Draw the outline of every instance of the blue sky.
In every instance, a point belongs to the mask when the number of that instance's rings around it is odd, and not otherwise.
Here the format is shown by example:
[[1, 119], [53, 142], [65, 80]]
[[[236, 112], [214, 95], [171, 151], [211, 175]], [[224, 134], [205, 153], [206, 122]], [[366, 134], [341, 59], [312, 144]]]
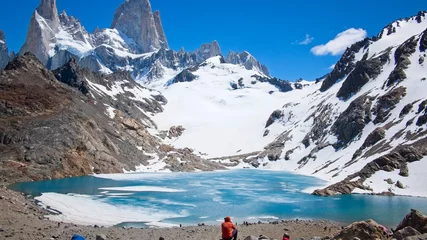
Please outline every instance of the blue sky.
[[[273, 0], [256, 1], [252, 0], [220, 0], [212, 1], [190, 0], [150, 0], [154, 10], [160, 10], [165, 31], [171, 48], [177, 50], [183, 47], [189, 52], [199, 48], [201, 44], [215, 40], [219, 42], [224, 56], [229, 50], [238, 51], [247, 50], [264, 64], [268, 66], [272, 75], [283, 79], [294, 80], [300, 77], [311, 80], [321, 76], [330, 71], [328, 68], [338, 60], [340, 52], [337, 45], [360, 38], [366, 34], [370, 36], [375, 35], [387, 24], [399, 18], [415, 15], [418, 11], [427, 9], [427, 1], [423, 0], [368, 0], [351, 1], [333, 0], [307, 0], [303, 1]], [[0, 10], [0, 29], [4, 30], [10, 50], [18, 51], [25, 39], [30, 18], [32, 13], [39, 3], [39, 0], [21, 0], [19, 1], [3, 1]], [[78, 18], [90, 33], [98, 26], [102, 28], [110, 26], [115, 9], [125, 0], [57, 0], [59, 11], [66, 10], [68, 14]], [[345, 32], [339, 40], [322, 47], [318, 47], [312, 50], [316, 46], [326, 44], [341, 32]], [[318, 57], [315, 53], [324, 55]]]

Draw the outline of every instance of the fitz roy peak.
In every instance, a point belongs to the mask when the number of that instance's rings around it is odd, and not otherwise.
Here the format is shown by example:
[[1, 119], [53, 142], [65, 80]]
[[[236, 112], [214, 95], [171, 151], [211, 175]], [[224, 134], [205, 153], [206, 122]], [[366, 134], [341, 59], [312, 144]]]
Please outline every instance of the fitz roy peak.
[[[173, 76], [188, 68], [194, 67], [208, 59], [221, 54], [218, 42], [203, 44], [201, 48], [193, 52], [175, 51], [170, 49], [162, 24], [159, 10], [153, 13], [149, 0], [127, 0], [118, 7], [114, 15], [111, 28], [101, 29], [97, 28], [93, 33], [88, 33], [79, 20], [72, 16], [68, 16], [64, 10], [59, 16], [55, 0], [41, 0], [31, 19], [26, 41], [19, 52], [21, 56], [26, 52], [31, 52], [49, 69], [53, 70], [62, 66], [72, 58], [76, 59], [78, 65], [96, 72], [108, 74], [119, 71], [130, 71], [134, 79], [147, 83], [155, 81], [166, 76]], [[250, 70], [254, 69], [260, 71], [261, 75], [269, 76], [267, 69], [252, 57], [237, 60], [232, 58], [233, 64], [239, 64]]]
[[115, 13], [111, 28], [116, 29], [123, 33], [134, 40], [142, 50], [142, 53], [152, 52], [163, 48], [168, 49], [169, 47], [162, 25], [159, 11], [152, 13], [151, 3], [147, 0], [128, 0], [119, 6]]

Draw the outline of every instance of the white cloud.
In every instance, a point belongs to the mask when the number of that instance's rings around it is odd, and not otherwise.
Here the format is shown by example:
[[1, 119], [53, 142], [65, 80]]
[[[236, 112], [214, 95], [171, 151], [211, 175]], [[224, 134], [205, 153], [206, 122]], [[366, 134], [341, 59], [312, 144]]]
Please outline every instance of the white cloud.
[[301, 41], [296, 41], [296, 44], [303, 45], [307, 45], [311, 43], [314, 39], [314, 37], [312, 37], [308, 34], [306, 34], [305, 39]]
[[313, 54], [318, 56], [331, 54], [335, 56], [340, 54], [344, 52], [346, 48], [357, 42], [362, 40], [366, 38], [367, 34], [366, 30], [359, 28], [360, 29], [351, 28], [347, 30], [338, 34], [334, 39], [323, 45], [319, 45], [312, 48], [311, 51]]

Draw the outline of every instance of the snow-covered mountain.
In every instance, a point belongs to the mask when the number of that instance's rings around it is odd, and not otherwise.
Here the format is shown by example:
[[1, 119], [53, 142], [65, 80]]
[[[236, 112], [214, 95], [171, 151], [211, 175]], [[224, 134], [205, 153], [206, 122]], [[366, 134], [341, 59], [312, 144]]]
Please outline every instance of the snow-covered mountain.
[[245, 66], [245, 68], [249, 70], [253, 70], [253, 69], [258, 71], [261, 72], [267, 76], [270, 76], [270, 74], [267, 67], [256, 60], [251, 54], [246, 51], [239, 53], [230, 51], [227, 56], [226, 58], [226, 62], [228, 63], [235, 64], [240, 64], [244, 66]]
[[[48, 69], [56, 69], [57, 79], [86, 93], [101, 109], [103, 116], [111, 117], [111, 121], [122, 121], [117, 111], [125, 113], [137, 121], [144, 134], [140, 143], [151, 147], [144, 149], [152, 158], [142, 164], [139, 170], [208, 170], [209, 166], [201, 158], [209, 159], [216, 169], [220, 164], [232, 168], [258, 168], [288, 170], [329, 180], [332, 185], [314, 193], [321, 195], [357, 192], [427, 196], [427, 190], [423, 184], [426, 179], [427, 153], [427, 97], [423, 91], [427, 86], [425, 63], [427, 44], [427, 22], [425, 12], [419, 12], [417, 16], [396, 21], [385, 27], [378, 36], [361, 41], [348, 48], [330, 73], [314, 82], [301, 80], [294, 83], [271, 77], [267, 68], [247, 52], [237, 53], [231, 52], [224, 59], [217, 41], [204, 45], [195, 52], [176, 51], [169, 49], [158, 11], [153, 13], [148, 0], [127, 0], [117, 9], [111, 29], [98, 29], [89, 34], [78, 20], [64, 12], [58, 14], [55, 0], [43, 0], [32, 16], [26, 42], [19, 53], [29, 51], [35, 54]], [[182, 156], [165, 157], [165, 152], [174, 154], [177, 149], [201, 164], [189, 169], [182, 168]], [[85, 68], [75, 82], [66, 74], [70, 64]], [[132, 140], [130, 145], [141, 148]], [[141, 107], [149, 104], [148, 111]], [[89, 70], [97, 72], [95, 77]]]
[[181, 125], [185, 129], [179, 137], [167, 139], [167, 143], [177, 147], [188, 147], [196, 150], [201, 156], [231, 167], [242, 167], [289, 170], [308, 175], [313, 175], [337, 184], [315, 193], [321, 195], [357, 192], [427, 196], [427, 190], [421, 180], [426, 178], [427, 152], [426, 122], [427, 116], [427, 98], [423, 90], [427, 87], [425, 63], [427, 40], [427, 23], [425, 12], [420, 12], [417, 16], [397, 21], [384, 28], [378, 36], [372, 39], [368, 38], [348, 48], [331, 73], [317, 82], [300, 81], [293, 83], [278, 80], [279, 83], [286, 83], [290, 91], [279, 91], [282, 87], [278, 86], [259, 69], [248, 70], [246, 66], [229, 64], [221, 57], [211, 58], [197, 67], [186, 70], [170, 80], [166, 79], [157, 87], [169, 101], [163, 112], [153, 117], [160, 129], [167, 129], [171, 126]]
[[[122, 70], [130, 71], [135, 79], [145, 82], [149, 82], [164, 78], [171, 78], [184, 69], [197, 65], [214, 56], [221, 55], [220, 45], [215, 41], [202, 45], [200, 49], [193, 52], [176, 51], [169, 49], [167, 38], [161, 22], [159, 11], [152, 12], [151, 3], [147, 0], [129, 0], [124, 2], [117, 8], [110, 28], [104, 29], [97, 29], [92, 33], [88, 33], [79, 20], [72, 16], [68, 16], [65, 11], [59, 14], [56, 5], [56, 0], [41, 0], [31, 19], [26, 41], [20, 51], [21, 55], [27, 52], [31, 52], [38, 57], [43, 64], [52, 70], [60, 67], [66, 63], [72, 58], [76, 59], [78, 64], [93, 71], [107, 74]], [[250, 69], [258, 69], [268, 75], [268, 70], [253, 57], [249, 53], [248, 56], [241, 59], [231, 58], [233, 64], [241, 64]]]

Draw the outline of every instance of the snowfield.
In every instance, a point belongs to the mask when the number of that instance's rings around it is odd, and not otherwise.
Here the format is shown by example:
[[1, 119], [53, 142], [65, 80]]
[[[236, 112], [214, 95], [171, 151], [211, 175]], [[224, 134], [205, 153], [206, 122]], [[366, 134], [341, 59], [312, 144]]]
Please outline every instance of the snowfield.
[[[206, 61], [206, 65], [202, 67], [194, 73], [198, 78], [192, 82], [176, 83], [165, 87], [162, 94], [169, 100], [163, 112], [152, 117], [160, 129], [168, 129], [173, 126], [181, 125], [186, 129], [183, 135], [177, 139], [173, 139], [167, 142], [178, 148], [188, 147], [195, 149], [207, 158], [221, 157], [254, 152], [263, 150], [264, 146], [273, 141], [280, 133], [282, 127], [278, 125], [272, 130], [273, 134], [263, 137], [267, 119], [273, 111], [281, 108], [288, 98], [298, 98], [317, 86], [311, 82], [312, 87], [303, 90], [286, 93], [279, 92], [276, 87], [268, 83], [263, 83], [255, 80], [252, 75], [261, 75], [258, 71], [246, 70], [243, 66], [228, 64], [220, 64], [220, 57], [215, 57]], [[243, 78], [243, 88], [235, 90], [231, 87], [231, 83], [238, 83], [239, 78]], [[251, 81], [256, 81], [253, 85]]]

